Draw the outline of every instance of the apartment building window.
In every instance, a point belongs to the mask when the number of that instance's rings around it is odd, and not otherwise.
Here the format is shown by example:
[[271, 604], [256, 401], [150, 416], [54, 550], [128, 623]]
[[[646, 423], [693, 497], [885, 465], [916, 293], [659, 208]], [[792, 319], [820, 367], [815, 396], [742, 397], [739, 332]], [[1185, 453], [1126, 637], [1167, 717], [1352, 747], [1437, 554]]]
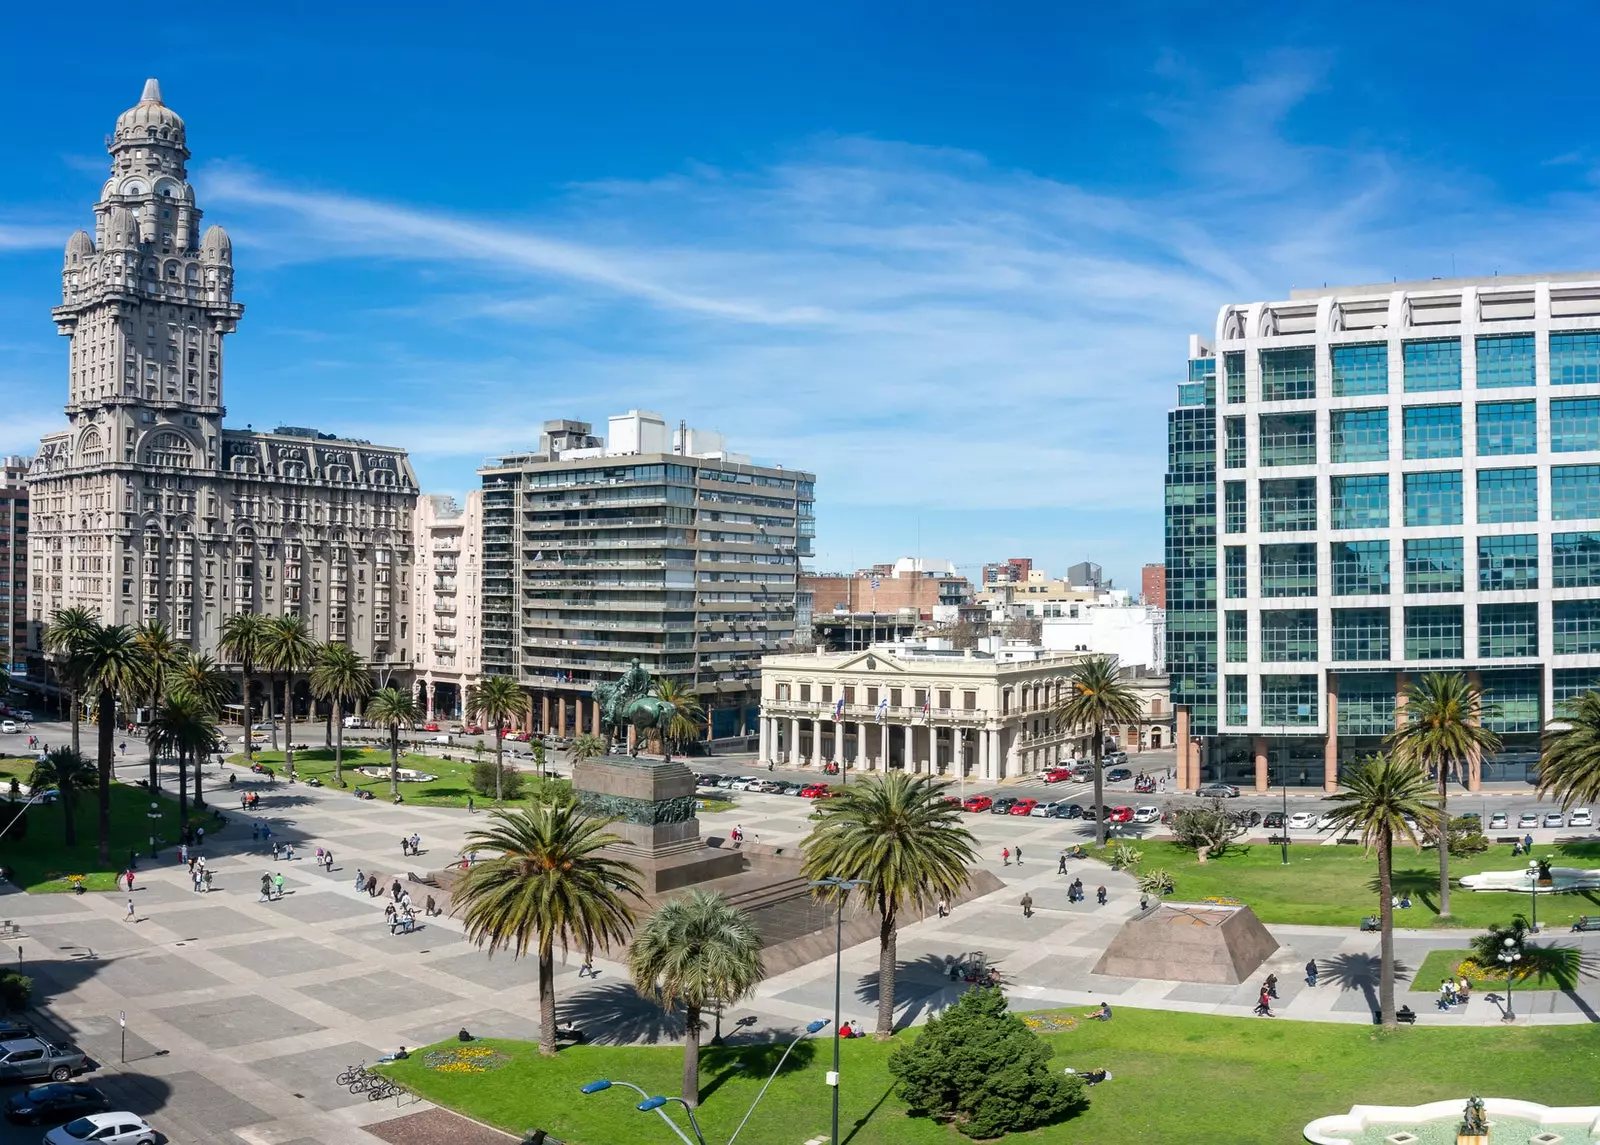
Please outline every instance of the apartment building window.
[[1538, 520], [1538, 490], [1537, 471], [1533, 468], [1482, 470], [1477, 472], [1477, 518], [1480, 523], [1529, 522]]
[[1600, 517], [1600, 465], [1582, 465], [1578, 466], [1555, 466], [1551, 468], [1552, 518], [1559, 520], [1582, 519]]
[[1330, 544], [1333, 595], [1384, 595], [1390, 591], [1389, 542], [1384, 540], [1366, 541], [1334, 542]]
[[1589, 691], [1600, 689], [1600, 668], [1588, 667], [1571, 669], [1555, 669], [1552, 673], [1552, 699], [1558, 706], [1578, 698]]
[[1249, 660], [1248, 641], [1248, 612], [1231, 609], [1225, 613], [1225, 661], [1232, 663], [1241, 663]]
[[1225, 679], [1225, 722], [1232, 726], [1246, 726], [1249, 721], [1248, 688], [1248, 677], [1243, 675], [1227, 675]]
[[1311, 662], [1317, 660], [1317, 612], [1313, 609], [1265, 610], [1261, 613], [1260, 659], [1265, 662]]
[[1315, 346], [1294, 348], [1262, 350], [1258, 353], [1261, 371], [1261, 398], [1262, 402], [1313, 399], [1315, 395]]
[[1533, 334], [1516, 334], [1481, 336], [1476, 341], [1477, 386], [1481, 389], [1517, 386], [1530, 386], [1535, 384], [1535, 348]]
[[1537, 452], [1537, 408], [1535, 400], [1479, 403], [1476, 408], [1476, 429], [1477, 453], [1481, 456], [1531, 454]]
[[1461, 389], [1461, 350], [1458, 338], [1405, 341], [1402, 348], [1405, 392], [1427, 392]]
[[1551, 437], [1551, 450], [1555, 452], [1600, 451], [1600, 398], [1577, 399], [1551, 400], [1550, 405]]
[[1317, 508], [1316, 478], [1263, 479], [1260, 483], [1261, 506], [1260, 511], [1261, 530], [1265, 532], [1311, 530], [1316, 528]]
[[1267, 726], [1313, 726], [1318, 722], [1320, 691], [1319, 678], [1315, 675], [1268, 675], [1261, 678], [1262, 700], [1261, 722]]
[[1333, 410], [1330, 415], [1331, 460], [1335, 463], [1386, 461], [1389, 455], [1389, 415], [1387, 409]]
[[1387, 527], [1389, 520], [1389, 477], [1385, 475], [1334, 476], [1330, 481], [1330, 522], [1333, 529], [1358, 529]]
[[1315, 464], [1317, 460], [1317, 439], [1316, 416], [1314, 412], [1262, 416], [1258, 420], [1260, 463], [1262, 467], [1277, 467]]
[[1395, 702], [1396, 682], [1391, 673], [1353, 673], [1340, 675], [1338, 685], [1337, 732], [1346, 735], [1384, 735], [1394, 730], [1396, 723]]
[[811, 686], [808, 684], [800, 684], [800, 702], [811, 702]]
[[1225, 468], [1243, 468], [1246, 464], [1246, 425], [1244, 417], [1228, 417], [1224, 419], [1225, 437]]
[[1553, 628], [1552, 655], [1589, 655], [1600, 653], [1600, 599], [1556, 601], [1552, 606]]
[[1226, 598], [1232, 599], [1245, 598], [1248, 594], [1247, 553], [1245, 546], [1226, 546], [1224, 550], [1224, 594]]
[[1464, 623], [1462, 606], [1418, 606], [1404, 608], [1405, 636], [1405, 654], [1407, 660], [1426, 661], [1461, 659], [1464, 655]]
[[1224, 484], [1224, 532], [1232, 534], [1247, 532], [1247, 498], [1245, 482], [1231, 481]]
[[1410, 526], [1437, 526], [1461, 524], [1463, 520], [1463, 484], [1461, 471], [1434, 471], [1405, 474], [1403, 480], [1405, 525]]
[[1404, 543], [1404, 592], [1421, 594], [1460, 592], [1464, 590], [1464, 570], [1463, 541], [1460, 537], [1442, 538], [1408, 539]]
[[1478, 605], [1479, 656], [1485, 658], [1533, 657], [1538, 655], [1538, 605], [1531, 603], [1504, 603]]
[[1260, 592], [1263, 597], [1308, 597], [1316, 595], [1318, 586], [1317, 547], [1313, 542], [1292, 544], [1264, 545], [1260, 548]]
[[1538, 539], [1535, 534], [1483, 537], [1478, 539], [1478, 586], [1480, 591], [1504, 591], [1538, 589]]
[[1600, 586], [1600, 532], [1554, 533], [1552, 534], [1552, 588], [1572, 588]]
[[1549, 336], [1550, 380], [1552, 385], [1600, 384], [1600, 333], [1576, 331], [1553, 333]]
[[1227, 404], [1241, 404], [1246, 401], [1244, 352], [1234, 351], [1223, 354]]
[[1462, 456], [1462, 414], [1460, 405], [1429, 405], [1425, 406], [1408, 406], [1403, 411], [1403, 457], [1408, 460], [1458, 457]]
[[1336, 346], [1331, 350], [1332, 376], [1332, 393], [1335, 397], [1379, 395], [1388, 393], [1388, 347], [1386, 343], [1361, 344]]
[[1383, 661], [1390, 659], [1390, 611], [1385, 608], [1346, 608], [1332, 610], [1333, 661]]

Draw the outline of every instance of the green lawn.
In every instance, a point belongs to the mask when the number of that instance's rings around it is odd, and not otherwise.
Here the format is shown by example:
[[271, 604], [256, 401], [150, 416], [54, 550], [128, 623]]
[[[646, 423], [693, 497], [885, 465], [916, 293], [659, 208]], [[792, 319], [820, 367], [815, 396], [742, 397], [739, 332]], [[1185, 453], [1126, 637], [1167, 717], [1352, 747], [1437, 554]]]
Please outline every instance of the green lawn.
[[[1458, 967], [1462, 960], [1471, 958], [1471, 952], [1464, 949], [1430, 951], [1412, 978], [1410, 992], [1437, 993], [1441, 980], [1446, 976], [1459, 977]], [[1593, 980], [1585, 980], [1578, 955], [1574, 953], [1570, 960], [1571, 968], [1567, 974], [1549, 975], [1543, 972], [1526, 978], [1518, 978], [1513, 983], [1513, 991], [1532, 990], [1562, 990], [1588, 987]], [[1505, 977], [1485, 977], [1473, 972], [1468, 977], [1474, 991], [1492, 990], [1504, 993], [1506, 986]]]
[[[1364, 916], [1377, 913], [1377, 860], [1357, 846], [1289, 846], [1289, 866], [1282, 865], [1280, 848], [1258, 843], [1231, 849], [1220, 858], [1197, 864], [1194, 853], [1165, 841], [1134, 842], [1143, 855], [1142, 870], [1166, 869], [1174, 875], [1176, 901], [1199, 901], [1212, 896], [1234, 898], [1249, 905], [1264, 922], [1356, 926]], [[1512, 914], [1529, 911], [1529, 896], [1512, 892], [1474, 892], [1455, 885], [1451, 894], [1452, 918], [1441, 923], [1437, 917], [1438, 861], [1434, 851], [1396, 850], [1394, 876], [1395, 893], [1409, 894], [1413, 908], [1395, 912], [1396, 927], [1425, 928], [1438, 925], [1478, 928], [1509, 921]], [[1564, 929], [1580, 915], [1600, 915], [1600, 892], [1589, 891], [1539, 897], [1539, 921]], [[1513, 858], [1508, 844], [1465, 859], [1451, 859], [1452, 877], [1488, 870], [1524, 869], [1527, 859]], [[1534, 848], [1537, 856], [1552, 855], [1558, 866], [1600, 867], [1600, 842]]]
[[[1121, 1009], [1111, 1023], [1083, 1022], [1075, 1030], [1050, 1036], [1057, 1066], [1110, 1069], [1114, 1080], [1091, 1089], [1091, 1108], [1076, 1119], [1007, 1140], [1038, 1143], [1227, 1142], [1231, 1145], [1290, 1145], [1310, 1119], [1361, 1103], [1412, 1104], [1484, 1093], [1559, 1105], [1592, 1103], [1600, 1056], [1600, 1038], [1590, 1026], [1441, 1029], [1424, 1025], [1387, 1032], [1364, 1026], [1242, 1019]], [[681, 1049], [573, 1046], [552, 1060], [541, 1059], [534, 1044], [490, 1040], [480, 1043], [511, 1056], [509, 1065], [489, 1073], [441, 1073], [425, 1069], [422, 1051], [386, 1069], [427, 1098], [518, 1134], [537, 1126], [574, 1145], [673, 1139], [652, 1115], [635, 1112], [636, 1095], [620, 1087], [585, 1097], [578, 1087], [597, 1078], [623, 1079], [669, 1097], [679, 1092]], [[966, 1141], [952, 1130], [908, 1116], [892, 1092], [885, 1061], [892, 1046], [865, 1039], [842, 1043], [841, 1136], [855, 1145], [918, 1145]], [[739, 1139], [752, 1145], [794, 1145], [829, 1131], [829, 1102], [823, 1074], [831, 1065], [831, 1043], [824, 1037], [801, 1045]], [[703, 1056], [701, 1123], [710, 1141], [727, 1141], [774, 1065], [782, 1047], [708, 1049]]]
[[[468, 796], [472, 797], [477, 807], [486, 809], [493, 805], [493, 799], [476, 794], [470, 782], [474, 760], [470, 755], [447, 761], [434, 756], [402, 753], [399, 766], [438, 776], [435, 781], [424, 783], [400, 783], [400, 791], [406, 802], [425, 806], [466, 807]], [[347, 747], [343, 751], [345, 781], [350, 790], [363, 789], [371, 791], [380, 799], [388, 799], [390, 754], [387, 749]], [[296, 771], [302, 780], [315, 777], [331, 787], [334, 768], [334, 751], [325, 747], [295, 752]], [[287, 783], [283, 771], [284, 755], [282, 751], [258, 750], [252, 753], [254, 760], [278, 772], [278, 784]], [[507, 806], [528, 806], [539, 782], [536, 777], [526, 776], [521, 798], [505, 801]], [[379, 767], [385, 772], [382, 777], [366, 776], [357, 771], [358, 767]], [[240, 753], [228, 757], [227, 763], [244, 768], [246, 756]], [[485, 752], [484, 761], [492, 764], [493, 752]]]
[[[88, 891], [115, 891], [117, 878], [126, 867], [130, 849], [136, 851], [141, 864], [149, 863], [149, 837], [155, 833], [165, 848], [176, 845], [177, 829], [176, 795], [164, 790], [158, 805], [163, 818], [154, 824], [148, 817], [151, 799], [146, 789], [120, 783], [111, 784], [111, 862], [109, 870], [98, 859], [97, 796], [93, 790], [80, 793], [75, 810], [77, 844], [69, 849], [63, 844], [65, 813], [60, 803], [35, 805], [26, 811], [26, 836], [8, 836], [3, 851], [3, 863], [15, 870], [15, 884], [30, 892], [67, 892], [73, 889], [67, 875], [83, 875]], [[13, 774], [24, 783], [32, 767], [32, 760], [0, 759], [0, 784], [7, 784]], [[190, 815], [191, 823], [205, 826], [208, 837], [237, 827], [220, 827], [208, 813]], [[0, 812], [8, 821], [16, 811], [0, 801]]]

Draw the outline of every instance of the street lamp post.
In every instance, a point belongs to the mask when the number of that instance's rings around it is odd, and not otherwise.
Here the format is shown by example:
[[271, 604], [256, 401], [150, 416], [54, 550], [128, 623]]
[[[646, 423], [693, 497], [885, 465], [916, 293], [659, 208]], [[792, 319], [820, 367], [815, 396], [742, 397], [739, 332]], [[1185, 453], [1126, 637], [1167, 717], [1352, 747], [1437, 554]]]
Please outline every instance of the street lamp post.
[[[750, 1108], [730, 1138], [728, 1145], [733, 1144], [782, 1067], [793, 1048], [801, 1040], [819, 1031], [829, 1024], [826, 1019], [819, 1019], [811, 1022], [792, 1040], [764, 1085], [752, 1103]], [[693, 1120], [693, 1115], [691, 1110], [691, 1120]]]
[[150, 809], [147, 813], [147, 817], [151, 822], [151, 834], [149, 838], [150, 846], [150, 855], [152, 859], [158, 857], [156, 830], [157, 832], [159, 822], [162, 818], [162, 814], [157, 803], [153, 800], [150, 804]]
[[1537, 895], [1540, 866], [1538, 861], [1530, 859], [1528, 866], [1530, 889], [1531, 915], [1531, 933], [1537, 934], [1539, 930], [1537, 915]]
[[839, 1141], [840, 1023], [842, 995], [842, 909], [850, 891], [857, 887], [866, 885], [866, 880], [840, 879], [835, 876], [809, 882], [812, 888], [828, 888], [834, 892], [838, 900], [836, 910], [836, 964], [835, 1003], [833, 1023], [833, 1067], [827, 1078], [827, 1082], [832, 1089], [832, 1124], [831, 1139], [832, 1145], [838, 1145]]
[[[638, 1110], [646, 1112], [655, 1111], [661, 1118], [686, 1145], [696, 1145], [695, 1141], [690, 1140], [667, 1114], [664, 1108], [669, 1099], [662, 1097], [653, 1097], [644, 1089], [628, 1082], [601, 1079], [587, 1084], [581, 1087], [581, 1093], [591, 1094], [603, 1091], [614, 1086], [621, 1086], [633, 1090], [644, 1099], [635, 1106]], [[689, 1110], [689, 1118], [699, 1145], [706, 1145], [691, 1108], [680, 1098], [674, 1098]]]
[[1512, 998], [1512, 983], [1514, 967], [1521, 960], [1522, 955], [1514, 938], [1508, 937], [1503, 940], [1502, 950], [1496, 954], [1497, 960], [1506, 971], [1507, 990], [1506, 999], [1506, 1008], [1502, 1021], [1511, 1021], [1515, 1019]]

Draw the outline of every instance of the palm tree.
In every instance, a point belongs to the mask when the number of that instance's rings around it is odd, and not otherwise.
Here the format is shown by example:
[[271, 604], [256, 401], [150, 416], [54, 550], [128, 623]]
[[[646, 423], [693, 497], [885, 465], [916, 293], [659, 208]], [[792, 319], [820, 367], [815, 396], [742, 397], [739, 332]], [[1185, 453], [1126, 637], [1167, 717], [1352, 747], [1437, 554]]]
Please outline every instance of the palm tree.
[[[175, 641], [164, 624], [158, 619], [147, 619], [134, 630], [135, 643], [146, 664], [144, 699], [152, 716], [161, 708], [169, 672], [178, 664], [184, 647]], [[152, 793], [159, 789], [156, 745], [151, 741], [149, 755], [149, 786]]]
[[705, 714], [702, 704], [695, 695], [676, 680], [664, 677], [656, 681], [655, 692], [658, 700], [673, 707], [674, 713], [665, 732], [666, 738], [672, 741], [675, 748], [681, 748], [683, 741], [696, 739], [705, 724]]
[[97, 773], [93, 764], [72, 747], [60, 747], [52, 750], [36, 763], [28, 779], [30, 794], [37, 794], [41, 788], [57, 787], [64, 814], [64, 845], [69, 848], [76, 846], [76, 826], [75, 819], [78, 792], [93, 789], [97, 780]]
[[244, 727], [244, 752], [247, 768], [251, 765], [253, 756], [251, 688], [256, 667], [260, 659], [266, 618], [257, 613], [241, 612], [228, 617], [220, 627], [219, 653], [239, 665], [241, 676], [240, 692]]
[[[1430, 673], [1406, 689], [1406, 702], [1401, 711], [1402, 723], [1386, 738], [1385, 745], [1397, 758], [1415, 763], [1436, 778], [1441, 812], [1441, 824], [1448, 823], [1448, 792], [1450, 779], [1461, 781], [1471, 759], [1500, 750], [1500, 737], [1482, 724], [1494, 711], [1484, 703], [1482, 691], [1461, 672]], [[1437, 848], [1440, 868], [1439, 918], [1450, 917], [1449, 851], [1441, 834]]]
[[923, 906], [954, 895], [968, 883], [967, 866], [976, 860], [972, 836], [960, 823], [959, 807], [945, 800], [948, 784], [899, 771], [865, 777], [819, 807], [821, 819], [803, 843], [803, 873], [811, 880], [830, 878], [863, 881], [856, 889], [863, 899], [873, 902], [880, 916], [880, 956], [877, 1037], [884, 1040], [893, 1034], [897, 921], [900, 910], [908, 905]]
[[44, 647], [55, 657], [59, 677], [69, 690], [70, 702], [72, 749], [80, 750], [79, 729], [81, 700], [87, 689], [81, 654], [101, 628], [98, 618], [87, 609], [75, 607], [55, 611], [43, 635]]
[[312, 665], [316, 660], [317, 644], [311, 637], [309, 626], [304, 618], [297, 614], [290, 613], [268, 618], [264, 629], [261, 650], [262, 663], [271, 671], [282, 674], [285, 680], [284, 700], [285, 734], [285, 768], [290, 777], [294, 776], [293, 737], [293, 687], [296, 674]]
[[1600, 690], [1590, 690], [1564, 702], [1558, 712], [1558, 722], [1552, 724], [1545, 732], [1537, 789], [1540, 796], [1549, 795], [1567, 809], [1578, 803], [1590, 803], [1600, 800]]
[[201, 700], [186, 692], [179, 691], [168, 696], [161, 709], [155, 714], [149, 732], [153, 750], [163, 751], [176, 756], [179, 770], [179, 826], [180, 838], [188, 823], [188, 805], [187, 768], [190, 761], [194, 761], [198, 772], [202, 760], [214, 744], [217, 732], [213, 716]]
[[371, 679], [368, 667], [360, 655], [346, 644], [330, 642], [321, 646], [310, 674], [310, 686], [313, 696], [332, 702], [331, 721], [335, 730], [335, 785], [343, 788], [342, 769], [342, 739], [344, 706], [366, 697], [371, 692]]
[[609, 747], [605, 739], [591, 733], [576, 735], [570, 743], [568, 749], [569, 759], [575, 764], [588, 759], [606, 755]]
[[512, 677], [500, 675], [487, 676], [480, 684], [469, 687], [466, 697], [467, 715], [493, 724], [495, 739], [495, 798], [498, 803], [502, 798], [503, 750], [503, 733], [507, 722], [526, 715], [530, 705], [529, 697]]
[[[206, 653], [185, 653], [176, 668], [169, 674], [168, 695], [183, 695], [193, 698], [203, 709], [212, 722], [213, 743], [206, 745], [208, 753], [220, 737], [216, 725], [220, 719], [232, 687], [224, 670]], [[194, 773], [194, 801], [197, 808], [205, 807], [202, 788], [203, 778], [203, 755], [198, 761]]]
[[134, 630], [126, 625], [101, 626], [80, 655], [90, 691], [96, 695], [99, 769], [98, 810], [99, 858], [102, 863], [110, 863], [110, 792], [113, 770], [118, 700], [131, 704], [146, 691], [149, 668], [138, 646]]
[[391, 686], [380, 690], [373, 695], [366, 705], [366, 717], [375, 723], [388, 726], [390, 734], [391, 759], [390, 788], [391, 797], [398, 795], [399, 747], [399, 727], [403, 723], [409, 727], [418, 717], [417, 707], [414, 699], [410, 693]]
[[1442, 813], [1428, 776], [1416, 762], [1387, 755], [1375, 755], [1341, 777], [1345, 790], [1331, 797], [1334, 808], [1328, 814], [1329, 821], [1338, 828], [1359, 831], [1364, 849], [1377, 852], [1379, 881], [1380, 955], [1379, 1005], [1383, 1025], [1395, 1027], [1392, 880], [1393, 847], [1397, 838], [1420, 850], [1423, 838], [1442, 833]]
[[635, 934], [629, 952], [629, 965], [636, 991], [665, 1005], [675, 1001], [684, 1007], [686, 1032], [681, 1098], [689, 1105], [699, 1104], [699, 1053], [703, 1011], [715, 1005], [736, 1003], [753, 992], [763, 979], [762, 938], [748, 915], [715, 892], [694, 891], [665, 903]]
[[1107, 655], [1092, 655], [1077, 663], [1067, 683], [1068, 694], [1052, 712], [1052, 717], [1060, 726], [1090, 731], [1093, 766], [1096, 846], [1105, 846], [1107, 831], [1106, 816], [1104, 812], [1102, 763], [1105, 731], [1107, 727], [1137, 723], [1143, 716], [1141, 703], [1136, 691], [1120, 677], [1118, 657]]
[[585, 816], [571, 799], [491, 812], [490, 827], [471, 832], [464, 846], [493, 856], [472, 866], [453, 888], [454, 911], [462, 916], [467, 936], [492, 954], [504, 947], [520, 958], [532, 947], [537, 957], [541, 1021], [540, 1052], [548, 1057], [556, 1052], [553, 948], [559, 942], [564, 953], [574, 943], [586, 952], [607, 949], [626, 940], [634, 917], [628, 898], [643, 899], [635, 866], [600, 854], [603, 848], [623, 841], [607, 830], [610, 821]]

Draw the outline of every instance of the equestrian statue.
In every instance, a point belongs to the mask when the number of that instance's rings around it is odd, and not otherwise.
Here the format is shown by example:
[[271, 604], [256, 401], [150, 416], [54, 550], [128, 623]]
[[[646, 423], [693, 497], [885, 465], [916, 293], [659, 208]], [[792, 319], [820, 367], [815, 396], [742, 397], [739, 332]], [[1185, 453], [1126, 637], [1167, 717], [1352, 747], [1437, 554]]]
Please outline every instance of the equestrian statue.
[[677, 708], [652, 694], [652, 675], [634, 658], [628, 671], [614, 683], [596, 683], [592, 693], [601, 710], [601, 726], [609, 743], [628, 727], [636, 729], [635, 742], [629, 754], [636, 758], [650, 731], [656, 731], [661, 741], [664, 760], [670, 762], [669, 727], [677, 712]]

